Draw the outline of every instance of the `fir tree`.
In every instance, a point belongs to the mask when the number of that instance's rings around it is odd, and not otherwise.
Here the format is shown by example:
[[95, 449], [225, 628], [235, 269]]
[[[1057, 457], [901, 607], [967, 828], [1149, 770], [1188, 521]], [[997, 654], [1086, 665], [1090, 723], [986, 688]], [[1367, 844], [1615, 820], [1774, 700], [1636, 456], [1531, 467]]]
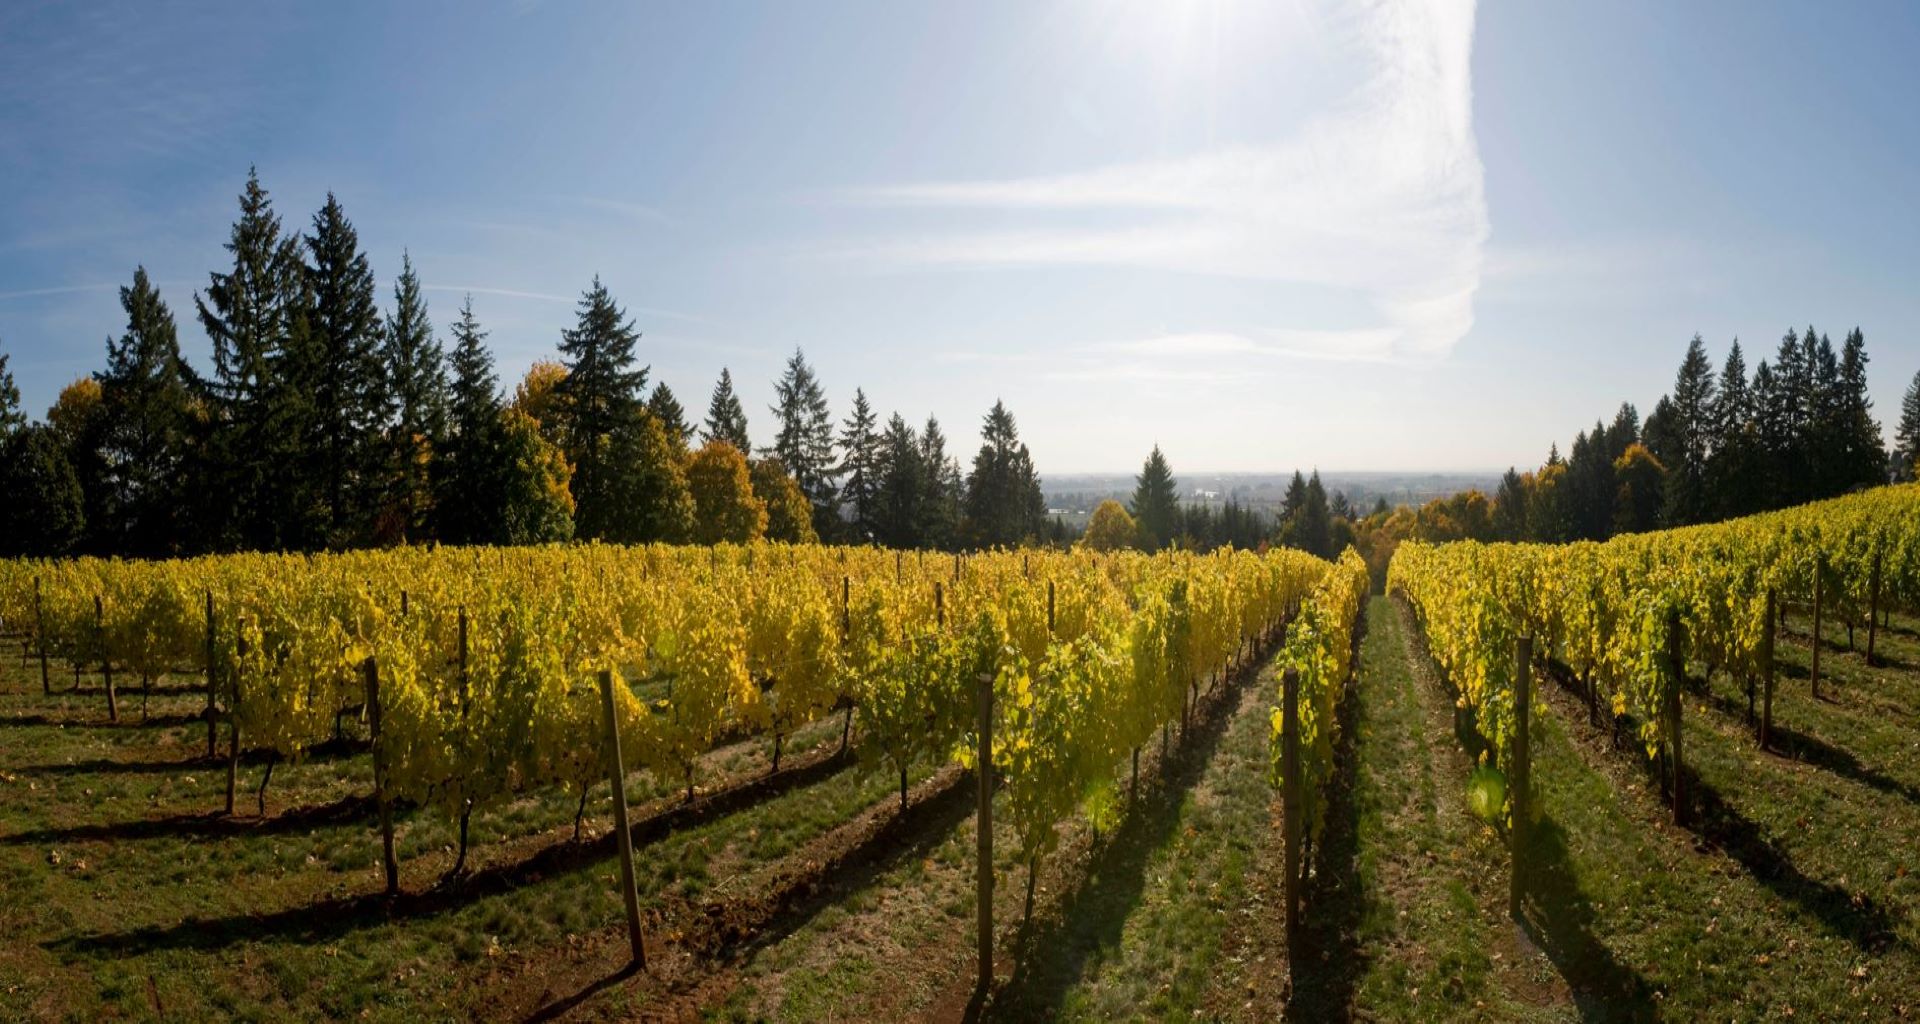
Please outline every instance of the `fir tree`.
[[1663, 522], [1671, 527], [1700, 522], [1707, 518], [1710, 496], [1706, 489], [1706, 464], [1712, 438], [1714, 390], [1713, 370], [1700, 336], [1696, 334], [1691, 340], [1677, 376], [1668, 411], [1662, 415], [1662, 425], [1670, 433], [1673, 452], [1659, 457], [1667, 469]]
[[8, 355], [0, 352], [0, 443], [4, 443], [26, 427], [27, 419], [21, 408], [21, 395], [8, 364]]
[[702, 432], [703, 442], [723, 441], [731, 445], [743, 454], [750, 454], [752, 450], [744, 410], [735, 393], [729, 370], [724, 367], [711, 395], [707, 417]]
[[473, 312], [470, 294], [463, 302], [459, 318], [450, 330], [455, 344], [449, 360], [453, 375], [448, 406], [448, 434], [436, 463], [436, 530], [441, 540], [467, 544], [504, 542], [502, 481], [502, 409], [492, 355], [484, 344], [486, 336]]
[[377, 302], [375, 278], [354, 229], [336, 197], [330, 192], [325, 205], [313, 218], [312, 233], [305, 239], [308, 256], [304, 274], [307, 296], [305, 332], [296, 329], [290, 338], [291, 380], [303, 407], [304, 509], [314, 532], [302, 539], [308, 544], [341, 547], [370, 540], [386, 448], [382, 443], [388, 397], [385, 369], [381, 359], [382, 324]]
[[687, 454], [695, 431], [687, 423], [684, 410], [667, 384], [663, 381], [655, 386], [647, 402], [648, 412], [659, 420], [668, 439], [682, 456]]
[[895, 412], [878, 438], [875, 469], [877, 482], [873, 497], [872, 536], [877, 543], [896, 548], [920, 547], [928, 542], [920, 533], [924, 519], [922, 506], [928, 495], [928, 467], [924, 464], [919, 438], [903, 418]]
[[985, 419], [982, 445], [974, 460], [965, 495], [966, 532], [972, 544], [979, 547], [1014, 546], [1039, 535], [1044, 528], [1044, 505], [1039, 480], [1027, 447], [1020, 442], [1014, 417], [998, 400]]
[[1837, 393], [1834, 400], [1837, 474], [1835, 493], [1843, 493], [1858, 487], [1880, 484], [1886, 480], [1886, 453], [1879, 425], [1873, 416], [1866, 369], [1868, 361], [1863, 334], [1857, 326], [1844, 339], [1840, 360]]
[[191, 409], [198, 380], [181, 359], [174, 318], [142, 267], [135, 271], [133, 286], [120, 288], [120, 301], [127, 316], [127, 329], [120, 339], [107, 341], [107, 367], [95, 376], [101, 387], [102, 412], [100, 446], [105, 489], [104, 520], [93, 527], [109, 552], [153, 557], [179, 553], [189, 524], [183, 513], [190, 497], [186, 491]]
[[[17, 428], [0, 440], [0, 492], [7, 496], [0, 504], [0, 557], [56, 557], [72, 553], [86, 526], [81, 484], [54, 429], [47, 425], [31, 425]], [[5, 389], [0, 386], [0, 415], [4, 415]], [[0, 377], [0, 383], [11, 384], [11, 377]]]
[[[1522, 476], [1511, 466], [1503, 476], [1496, 493], [1492, 517], [1495, 538], [1504, 541], [1520, 541], [1528, 539], [1527, 530], [1527, 498]], [[1375, 515], [1386, 511], [1384, 497], [1376, 504]]]
[[296, 386], [286, 380], [287, 342], [295, 312], [290, 306], [300, 297], [298, 238], [283, 235], [268, 194], [252, 169], [239, 199], [240, 213], [225, 246], [233, 261], [228, 272], [212, 272], [206, 293], [194, 295], [198, 317], [212, 344], [213, 372], [204, 387], [209, 422], [202, 443], [206, 458], [193, 489], [204, 547], [276, 550], [290, 541], [285, 528], [290, 496], [288, 465], [299, 454], [297, 428], [288, 408]]
[[1917, 372], [1905, 391], [1901, 407], [1901, 416], [1896, 432], [1895, 474], [1898, 479], [1910, 481], [1920, 475], [1920, 372]]
[[394, 287], [395, 306], [384, 335], [383, 360], [389, 388], [390, 448], [386, 499], [397, 534], [390, 539], [418, 540], [428, 532], [433, 508], [433, 490], [429, 470], [446, 439], [449, 396], [444, 352], [434, 334], [418, 278], [407, 254], [403, 252], [403, 268]]
[[565, 452], [574, 469], [572, 480], [576, 533], [583, 538], [613, 539], [634, 534], [633, 524], [615, 525], [625, 516], [637, 514], [633, 508], [621, 508], [617, 494], [633, 494], [637, 465], [612, 453], [615, 432], [625, 432], [630, 454], [638, 446], [639, 420], [648, 419], [641, 405], [650, 367], [635, 367], [638, 332], [597, 276], [578, 304], [576, 327], [564, 332], [560, 348], [567, 374], [554, 391], [565, 422]]
[[1749, 386], [1741, 345], [1736, 338], [1730, 349], [1721, 371], [1712, 410], [1712, 451], [1708, 459], [1706, 477], [1711, 513], [1717, 519], [1744, 515], [1761, 510], [1764, 496], [1760, 491], [1762, 462], [1753, 388]]
[[1180, 528], [1178, 522], [1180, 514], [1177, 491], [1177, 483], [1161, 450], [1156, 443], [1144, 464], [1141, 472], [1136, 478], [1136, 488], [1128, 507], [1144, 546], [1149, 550], [1159, 550], [1173, 543]]
[[810, 501], [815, 533], [828, 541], [838, 534], [838, 495], [834, 476], [833, 425], [824, 391], [802, 351], [797, 347], [776, 387], [776, 404], [771, 408], [778, 425], [774, 445], [764, 452], [776, 456]]
[[948, 454], [944, 434], [937, 419], [930, 415], [920, 435], [919, 450], [924, 492], [919, 504], [919, 521], [915, 531], [921, 545], [951, 550], [959, 544], [965, 488], [964, 478], [959, 462]]
[[862, 389], [857, 388], [852, 410], [843, 424], [839, 442], [843, 458], [836, 472], [843, 478], [840, 495], [848, 507], [855, 540], [870, 541], [876, 536], [877, 498], [880, 482], [881, 435], [876, 431], [877, 419]]

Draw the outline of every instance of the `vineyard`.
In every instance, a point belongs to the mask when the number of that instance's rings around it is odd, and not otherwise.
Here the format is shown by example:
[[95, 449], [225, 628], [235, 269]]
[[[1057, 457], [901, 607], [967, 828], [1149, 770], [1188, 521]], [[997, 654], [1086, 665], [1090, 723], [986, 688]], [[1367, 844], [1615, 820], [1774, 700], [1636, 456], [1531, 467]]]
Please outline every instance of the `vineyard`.
[[1003, 551], [956, 555], [820, 546], [417, 548], [324, 555], [0, 562], [0, 878], [15, 895], [0, 917], [0, 1018], [744, 1019], [1331, 1018], [1684, 1019], [1701, 1014], [1899, 1019], [1920, 989], [1920, 864], [1920, 488], [1904, 486], [1713, 525], [1582, 544], [1401, 544], [1380, 597], [1359, 554]]

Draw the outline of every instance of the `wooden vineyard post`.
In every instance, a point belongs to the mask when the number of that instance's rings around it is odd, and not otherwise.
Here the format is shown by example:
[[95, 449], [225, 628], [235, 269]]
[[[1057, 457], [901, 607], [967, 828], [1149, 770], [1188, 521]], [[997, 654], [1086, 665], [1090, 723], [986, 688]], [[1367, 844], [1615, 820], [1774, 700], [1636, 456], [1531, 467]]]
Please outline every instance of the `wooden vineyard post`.
[[944, 591], [941, 582], [936, 580], [934, 584], [934, 594], [936, 625], [937, 629], [944, 631], [945, 625]]
[[[844, 653], [851, 636], [850, 601], [850, 576], [843, 575], [842, 584], [841, 646]], [[840, 752], [843, 756], [849, 747], [851, 720], [854, 708], [854, 701], [849, 696], [843, 718], [843, 729]], [[776, 763], [778, 755], [778, 737], [776, 737]]]
[[1775, 617], [1776, 598], [1774, 589], [1768, 588], [1765, 599], [1765, 612], [1766, 624], [1760, 639], [1760, 656], [1762, 675], [1762, 711], [1759, 723], [1759, 747], [1766, 751], [1770, 746], [1775, 675], [1774, 647], [1776, 626]]
[[1532, 695], [1532, 636], [1521, 636], [1516, 643], [1515, 707], [1516, 711], [1516, 726], [1509, 777], [1513, 824], [1509, 834], [1511, 859], [1509, 913], [1516, 921], [1521, 917], [1525, 856], [1530, 825], [1530, 726]]
[[1054, 634], [1055, 628], [1055, 583], [1049, 579], [1047, 593], [1047, 625], [1050, 638]]
[[1675, 608], [1668, 610], [1667, 658], [1669, 678], [1664, 708], [1672, 774], [1674, 824], [1681, 826], [1687, 825], [1689, 816], [1684, 774], [1681, 692], [1685, 679], [1685, 669], [1682, 651], [1681, 625], [1679, 610]]
[[1284, 859], [1283, 897], [1285, 906], [1284, 918], [1290, 958], [1294, 955], [1299, 931], [1301, 816], [1303, 812], [1300, 771], [1300, 744], [1298, 707], [1299, 681], [1297, 670], [1289, 668], [1283, 673], [1282, 744]]
[[613, 672], [604, 669], [598, 674], [605, 716], [607, 766], [612, 793], [621, 873], [621, 887], [632, 954], [632, 964], [643, 970], [647, 967], [635, 877], [628, 807], [624, 785], [624, 770], [613, 693]]
[[1819, 700], [1820, 660], [1822, 634], [1824, 557], [1822, 552], [1816, 550], [1814, 562], [1813, 607], [1810, 678], [1812, 695], [1815, 700]]
[[977, 801], [976, 901], [977, 905], [977, 988], [982, 992], [989, 990], [993, 977], [993, 893], [994, 871], [991, 804], [993, 771], [992, 760], [993, 675], [983, 673], [976, 679], [977, 740], [976, 761]]
[[110, 721], [117, 721], [117, 698], [113, 680], [110, 660], [108, 656], [104, 624], [103, 602], [101, 596], [97, 594], [93, 597], [96, 616], [96, 637], [100, 647], [101, 668], [105, 687]]
[[1866, 653], [1866, 664], [1870, 667], [1874, 666], [1879, 612], [1879, 603], [1882, 580], [1882, 565], [1883, 553], [1877, 548], [1872, 562], [1870, 580], [1870, 597], [1868, 621], [1868, 633]]
[[40, 576], [36, 576], [34, 583], [36, 626], [38, 641], [40, 670], [43, 686], [43, 695], [51, 695], [46, 634]]
[[229, 705], [229, 742], [226, 795], [226, 814], [232, 816], [234, 809], [238, 763], [240, 751], [240, 720], [236, 712], [240, 689], [240, 667], [244, 662], [247, 651], [247, 642], [245, 636], [246, 616], [237, 616], [235, 633], [236, 661], [232, 683], [233, 697]]
[[207, 756], [210, 761], [216, 756], [217, 732], [217, 713], [215, 691], [216, 635], [212, 594], [209, 588], [205, 593], [205, 679], [207, 690], [205, 713], [207, 724]]
[[386, 787], [386, 769], [382, 746], [382, 722], [377, 661], [371, 656], [363, 662], [376, 799], [383, 846], [382, 855], [387, 895], [396, 895], [399, 889], [397, 863], [395, 858], [391, 806]]

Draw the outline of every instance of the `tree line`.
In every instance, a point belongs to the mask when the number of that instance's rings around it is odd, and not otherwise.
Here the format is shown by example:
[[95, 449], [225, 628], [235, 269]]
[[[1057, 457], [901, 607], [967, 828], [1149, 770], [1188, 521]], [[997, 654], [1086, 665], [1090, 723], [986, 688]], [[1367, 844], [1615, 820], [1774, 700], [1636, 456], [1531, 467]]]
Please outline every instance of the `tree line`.
[[1868, 395], [1866, 341], [1857, 327], [1837, 347], [1812, 326], [1785, 333], [1771, 361], [1763, 357], [1750, 375], [1740, 343], [1734, 340], [1717, 372], [1699, 335], [1690, 340], [1670, 392], [1661, 397], [1643, 423], [1632, 403], [1623, 403], [1612, 418], [1578, 434], [1564, 456], [1556, 443], [1539, 469], [1522, 473], [1510, 467], [1491, 497], [1473, 489], [1407, 512], [1396, 532], [1426, 540], [1468, 539], [1545, 541], [1602, 540], [1618, 534], [1712, 522], [1833, 497], [1863, 487], [1913, 478], [1920, 455], [1920, 372], [1906, 389], [1891, 451], [1886, 447]]
[[1047, 518], [1035, 465], [1011, 412], [997, 401], [985, 418], [982, 445], [965, 473], [933, 416], [917, 429], [896, 412], [883, 423], [860, 390], [845, 421], [834, 423], [821, 381], [797, 348], [777, 384], [770, 444], [755, 447], [729, 371], [722, 369], [703, 422], [692, 424], [677, 397], [640, 362], [635, 324], [596, 276], [558, 342], [558, 361], [537, 363], [507, 397], [469, 295], [449, 330], [450, 350], [437, 337], [419, 278], [406, 255], [384, 312], [371, 265], [341, 204], [331, 193], [305, 232], [285, 230], [256, 174], [250, 172], [225, 248], [233, 261], [193, 296], [194, 312], [212, 344], [211, 366], [201, 372], [182, 358], [174, 315], [142, 267], [120, 292], [126, 329], [106, 342], [106, 367], [65, 387], [43, 422], [29, 422], [2, 351], [0, 378], [0, 554], [167, 556], [243, 549], [305, 551], [426, 542], [514, 544], [586, 539], [615, 542], [830, 541], [942, 548], [983, 547], [1062, 538], [1061, 524]]
[[1257, 550], [1270, 546], [1294, 547], [1325, 558], [1333, 558], [1353, 541], [1356, 515], [1343, 492], [1326, 490], [1316, 469], [1309, 477], [1295, 471], [1277, 517], [1268, 515], [1229, 499], [1217, 513], [1203, 503], [1182, 503], [1170, 463], [1156, 443], [1135, 480], [1135, 490], [1126, 504], [1111, 498], [1095, 507], [1080, 540], [1095, 550], [1134, 549], [1156, 551], [1171, 547], [1204, 552], [1223, 547]]

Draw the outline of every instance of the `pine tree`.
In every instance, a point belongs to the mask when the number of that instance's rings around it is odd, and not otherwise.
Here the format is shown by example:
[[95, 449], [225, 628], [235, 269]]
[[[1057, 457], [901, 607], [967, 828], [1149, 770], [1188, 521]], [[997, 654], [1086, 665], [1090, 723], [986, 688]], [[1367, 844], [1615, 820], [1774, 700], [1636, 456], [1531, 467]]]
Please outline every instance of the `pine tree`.
[[435, 530], [440, 539], [460, 544], [503, 543], [501, 476], [502, 409], [492, 355], [484, 344], [486, 336], [473, 312], [470, 294], [463, 302], [459, 318], [451, 329], [455, 346], [448, 360], [453, 374], [448, 404], [448, 433], [435, 466]]
[[100, 447], [105, 489], [104, 520], [93, 527], [109, 552], [154, 557], [180, 553], [189, 523], [183, 514], [190, 496], [186, 491], [193, 392], [200, 384], [181, 358], [174, 318], [142, 266], [135, 271], [133, 286], [120, 288], [120, 300], [127, 317], [127, 332], [118, 340], [107, 340], [107, 368], [94, 376], [101, 388], [102, 410]]
[[389, 461], [386, 503], [391, 524], [385, 539], [420, 540], [430, 531], [434, 506], [430, 466], [445, 443], [448, 421], [449, 387], [443, 349], [434, 336], [424, 297], [409, 255], [403, 252], [403, 268], [394, 288], [395, 307], [384, 334], [383, 359], [390, 395]]
[[[1762, 437], [1766, 443], [1768, 507], [1775, 508], [1803, 502], [1813, 493], [1807, 437], [1813, 387], [1810, 364], [1797, 333], [1790, 329], [1780, 343], [1770, 374], [1769, 401], [1758, 410], [1763, 419]], [[1762, 391], [1756, 379], [1756, 394]]]
[[1013, 416], [998, 399], [985, 420], [982, 446], [976, 455], [967, 484], [965, 507], [966, 533], [976, 547], [1014, 546], [1039, 535], [1044, 528], [1045, 509], [1039, 482], [1028, 448], [1020, 441]]
[[1916, 372], [1903, 397], [1900, 420], [1895, 434], [1896, 446], [1894, 471], [1897, 479], [1910, 482], [1920, 475], [1920, 372]]
[[[1496, 493], [1492, 516], [1495, 539], [1506, 541], [1520, 541], [1528, 539], [1527, 528], [1527, 496], [1521, 475], [1511, 466], [1503, 476]], [[1375, 515], [1386, 511], [1384, 497], [1375, 507]]]
[[1147, 550], [1159, 550], [1173, 543], [1180, 528], [1178, 521], [1180, 514], [1176, 481], [1160, 448], [1155, 444], [1136, 480], [1136, 487], [1128, 508]]
[[292, 420], [289, 397], [297, 388], [286, 379], [287, 342], [300, 292], [298, 238], [283, 235], [268, 194], [252, 169], [239, 200], [240, 214], [225, 245], [233, 260], [230, 271], [210, 273], [206, 293], [194, 295], [198, 317], [213, 346], [213, 374], [204, 385], [209, 424], [201, 442], [206, 457], [196, 476], [194, 517], [207, 548], [280, 549], [290, 542], [286, 527], [292, 493], [286, 468], [299, 453], [298, 423]]
[[1840, 360], [1835, 416], [1839, 467], [1836, 494], [1859, 487], [1877, 485], [1886, 481], [1886, 452], [1879, 425], [1873, 416], [1866, 369], [1868, 361], [1863, 334], [1857, 326], [1845, 337]]
[[729, 370], [724, 368], [712, 392], [707, 416], [702, 433], [702, 442], [724, 441], [744, 454], [750, 454], [752, 450], [744, 411], [735, 393]]
[[667, 384], [663, 381], [655, 386], [647, 402], [647, 408], [650, 414], [660, 421], [668, 439], [682, 456], [686, 455], [695, 432], [687, 423], [684, 410]]
[[8, 364], [8, 355], [0, 352], [0, 443], [4, 443], [26, 427], [27, 419], [21, 409], [21, 395]]
[[843, 458], [836, 472], [843, 478], [840, 493], [848, 507], [854, 539], [858, 541], [872, 540], [876, 536], [877, 496], [880, 484], [879, 462], [881, 457], [882, 436], [876, 431], [877, 419], [862, 389], [857, 388], [852, 410], [843, 424], [839, 442]]
[[833, 425], [824, 391], [802, 351], [797, 347], [776, 387], [776, 403], [772, 408], [778, 427], [773, 446], [764, 452], [776, 456], [810, 501], [815, 534], [830, 541], [837, 536], [839, 523], [838, 496], [834, 474]]
[[[54, 429], [47, 425], [18, 426], [0, 440], [0, 491], [7, 499], [0, 503], [0, 557], [55, 557], [70, 554], [81, 538], [86, 525], [81, 484]], [[12, 384], [11, 377], [0, 371], [0, 419], [6, 416], [7, 402], [6, 388]], [[15, 408], [18, 402], [17, 391], [12, 399]]]
[[959, 545], [965, 489], [964, 477], [959, 462], [948, 454], [944, 434], [936, 418], [930, 415], [920, 435], [919, 450], [924, 492], [919, 505], [919, 519], [915, 531], [920, 544], [940, 549], [952, 549]]
[[1672, 453], [1659, 458], [1667, 470], [1663, 522], [1670, 527], [1700, 522], [1707, 518], [1709, 496], [1706, 490], [1706, 462], [1710, 449], [1714, 392], [1713, 370], [1700, 336], [1696, 334], [1691, 340], [1678, 372], [1668, 411], [1662, 414], [1662, 425], [1671, 435]]
[[305, 240], [308, 258], [303, 275], [308, 296], [306, 331], [294, 330], [289, 344], [294, 392], [303, 399], [304, 510], [310, 515], [311, 533], [301, 539], [305, 544], [341, 547], [367, 542], [373, 536], [372, 510], [376, 508], [388, 448], [383, 442], [389, 391], [381, 357], [383, 333], [374, 277], [355, 230], [334, 194], [329, 193], [326, 203], [313, 219], [312, 232]]
[[1810, 367], [1812, 384], [1807, 444], [1811, 459], [1811, 499], [1816, 500], [1837, 495], [1847, 488], [1847, 442], [1842, 383], [1837, 355], [1828, 337], [1821, 334], [1815, 342], [1812, 326], [1802, 338], [1802, 346]]
[[1723, 365], [1711, 414], [1711, 448], [1706, 471], [1708, 506], [1713, 518], [1737, 517], [1760, 511], [1764, 497], [1758, 489], [1762, 482], [1761, 444], [1754, 401], [1754, 391], [1749, 385], [1741, 346], [1736, 338]]
[[637, 465], [613, 453], [615, 433], [624, 433], [630, 453], [643, 446], [640, 421], [649, 419], [641, 405], [650, 367], [635, 368], [638, 332], [597, 276], [578, 304], [576, 327], [564, 332], [559, 348], [567, 372], [554, 391], [565, 422], [565, 452], [574, 469], [572, 487], [576, 533], [585, 539], [611, 539], [636, 532], [634, 524], [615, 525], [624, 517], [637, 514], [634, 509], [621, 507], [617, 493], [633, 494]]
[[896, 548], [922, 547], [928, 541], [920, 532], [924, 518], [922, 505], [927, 498], [929, 468], [923, 461], [920, 439], [900, 415], [895, 412], [878, 438], [876, 468], [877, 483], [873, 497], [873, 539], [883, 545]]
[[1331, 558], [1336, 554], [1332, 551], [1329, 509], [1326, 492], [1316, 468], [1307, 481], [1306, 496], [1300, 515], [1300, 538], [1304, 549], [1323, 558]]

